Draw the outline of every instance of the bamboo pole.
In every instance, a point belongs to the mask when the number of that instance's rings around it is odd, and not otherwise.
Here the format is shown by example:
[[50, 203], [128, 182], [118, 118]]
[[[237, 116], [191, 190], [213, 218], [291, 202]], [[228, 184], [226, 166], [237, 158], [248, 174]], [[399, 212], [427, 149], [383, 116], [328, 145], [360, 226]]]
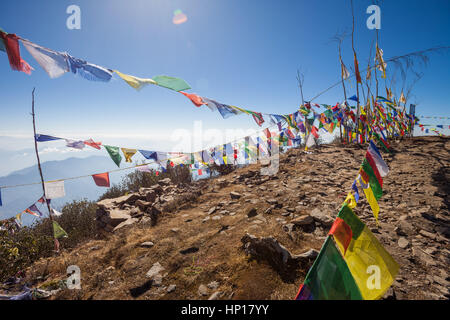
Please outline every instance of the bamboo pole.
[[34, 142], [39, 172], [40, 174], [42, 187], [43, 191], [44, 199], [47, 205], [47, 207], [49, 214], [49, 218], [51, 222], [51, 231], [54, 241], [55, 246], [55, 250], [58, 254], [59, 248], [58, 241], [55, 237], [53, 227], [53, 217], [52, 217], [50, 205], [47, 200], [45, 190], [45, 185], [39, 156], [36, 137], [36, 133], [35, 112], [35, 100], [34, 96], [35, 88], [33, 88], [32, 95], [32, 113], [31, 113], [33, 121]]

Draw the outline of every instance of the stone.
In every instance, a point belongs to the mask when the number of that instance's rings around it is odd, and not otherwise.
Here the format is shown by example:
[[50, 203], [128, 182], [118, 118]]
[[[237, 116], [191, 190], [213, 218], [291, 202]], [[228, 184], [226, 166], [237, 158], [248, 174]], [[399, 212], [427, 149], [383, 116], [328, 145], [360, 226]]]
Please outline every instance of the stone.
[[328, 228], [331, 227], [334, 221], [334, 220], [323, 211], [316, 208], [312, 210], [312, 211], [310, 214], [311, 217], [321, 225]]
[[220, 215], [215, 215], [217, 216], [213, 216], [212, 219], [213, 220], [219, 220], [223, 217]]
[[133, 224], [139, 220], [135, 218], [131, 218], [129, 219], [124, 221], [119, 224], [115, 227], [114, 227], [112, 231], [114, 232], [115, 231], [125, 226], [127, 226]]
[[172, 284], [170, 285], [169, 285], [167, 289], [167, 293], [170, 293], [176, 290], [176, 285]]
[[237, 199], [241, 198], [241, 194], [237, 192], [233, 192], [235, 191], [231, 192], [230, 191], [230, 195], [231, 199]]
[[161, 186], [167, 186], [171, 184], [171, 179], [169, 178], [164, 178], [166, 179], [162, 179], [158, 181], [158, 184]]
[[154, 246], [154, 243], [150, 241], [146, 241], [148, 242], [144, 242], [140, 244], [140, 247], [146, 248], [150, 248]]
[[213, 290], [214, 290], [218, 288], [219, 287], [219, 283], [217, 281], [213, 281], [211, 282], [206, 286], [210, 289]]
[[200, 296], [204, 296], [208, 295], [208, 290], [206, 286], [202, 284], [199, 286], [198, 293]]
[[146, 273], [146, 276], [151, 279], [154, 279], [156, 275], [159, 275], [161, 271], [165, 270], [164, 269], [159, 262], [155, 262], [157, 263], [154, 263], [150, 270]]
[[410, 244], [408, 240], [404, 237], [400, 237], [398, 241], [398, 246], [403, 249], [407, 248], [409, 245]]
[[180, 229], [178, 228], [172, 228], [171, 231], [175, 233], [178, 233]]
[[214, 213], [215, 212], [217, 208], [215, 207], [211, 207], [208, 212], [209, 215]]
[[253, 207], [250, 208], [246, 210], [248, 211], [246, 213], [249, 218], [253, 217], [257, 215], [257, 209]]
[[214, 293], [207, 299], [210, 300], [218, 300], [221, 294], [221, 293], [222, 292], [218, 291]]
[[295, 225], [305, 226], [306, 225], [310, 225], [314, 224], [314, 218], [308, 215], [303, 215], [305, 216], [300, 216], [291, 220], [291, 224], [292, 223]]

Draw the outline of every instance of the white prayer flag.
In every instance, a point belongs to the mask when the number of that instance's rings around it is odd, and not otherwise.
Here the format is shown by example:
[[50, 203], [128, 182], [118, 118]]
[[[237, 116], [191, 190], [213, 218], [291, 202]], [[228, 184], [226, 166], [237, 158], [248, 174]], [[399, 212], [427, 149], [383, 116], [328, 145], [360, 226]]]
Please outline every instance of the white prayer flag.
[[45, 195], [46, 199], [51, 199], [60, 198], [65, 196], [64, 181], [57, 181], [53, 182], [45, 182], [44, 186], [45, 188]]

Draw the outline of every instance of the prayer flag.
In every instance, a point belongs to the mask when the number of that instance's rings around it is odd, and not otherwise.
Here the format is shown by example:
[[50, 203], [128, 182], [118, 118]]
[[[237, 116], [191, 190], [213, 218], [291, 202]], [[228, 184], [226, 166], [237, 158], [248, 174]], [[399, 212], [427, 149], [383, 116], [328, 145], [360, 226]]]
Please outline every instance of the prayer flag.
[[118, 74], [121, 79], [122, 79], [132, 87], [138, 90], [142, 89], [145, 85], [151, 84], [155, 85], [158, 83], [152, 79], [146, 79], [140, 78], [133, 76], [124, 74], [116, 70], [113, 71], [117, 74]]
[[119, 152], [119, 147], [104, 145], [106, 146], [104, 146], [111, 158], [115, 163], [118, 167], [120, 167], [120, 163], [122, 159], [122, 158]]
[[110, 184], [109, 173], [107, 172], [103, 173], [97, 174], [92, 175], [93, 179], [97, 186], [104, 187], [110, 187]]
[[84, 145], [85, 144], [92, 147], [97, 149], [99, 150], [102, 148], [100, 147], [102, 143], [100, 142], [94, 142], [93, 139], [89, 139], [89, 140], [84, 141]]
[[63, 139], [61, 138], [55, 137], [47, 135], [40, 134], [36, 134], [35, 138], [37, 142], [44, 142], [56, 140]]
[[21, 39], [22, 44], [49, 76], [51, 78], [57, 78], [61, 76], [69, 71], [69, 67], [68, 62], [66, 56], [62, 53], [58, 52], [42, 47], [27, 40]]
[[355, 281], [352, 276], [348, 267], [335, 245], [331, 237], [332, 236], [328, 236], [313, 265], [307, 275], [302, 287], [295, 300], [361, 300], [362, 296]]
[[155, 151], [139, 150], [138, 151], [147, 159], [152, 159], [156, 161], [157, 159], [157, 153]]
[[122, 151], [125, 157], [125, 162], [127, 162], [132, 163], [132, 159], [131, 159], [134, 154], [136, 154], [137, 150], [135, 149], [121, 148]]
[[195, 106], [199, 107], [204, 104], [205, 104], [200, 96], [196, 95], [197, 94], [192, 94], [181, 91], [178, 91], [181, 93], [191, 100], [191, 101]]
[[[340, 211], [337, 219], [341, 219], [351, 228], [352, 232], [351, 240], [346, 250], [342, 250], [343, 245], [339, 246], [350, 271], [361, 293], [363, 298], [369, 300], [381, 298], [392, 284], [398, 272], [399, 267], [395, 260], [393, 259], [363, 222], [358, 218], [348, 206], [344, 205]], [[341, 240], [334, 235], [336, 242]]]
[[65, 196], [64, 181], [53, 181], [49, 182], [45, 182], [44, 184], [45, 194], [45, 198], [47, 199], [51, 199], [60, 198]]
[[64, 229], [62, 229], [62, 228], [57, 222], [53, 220], [53, 224], [54, 238], [56, 239], [63, 238], [61, 237], [67, 238], [68, 236], [68, 235]]
[[183, 79], [171, 77], [163, 75], [158, 75], [160, 76], [153, 77], [152, 80], [154, 80], [158, 86], [164, 87], [175, 91], [179, 91], [191, 89], [191, 88]]

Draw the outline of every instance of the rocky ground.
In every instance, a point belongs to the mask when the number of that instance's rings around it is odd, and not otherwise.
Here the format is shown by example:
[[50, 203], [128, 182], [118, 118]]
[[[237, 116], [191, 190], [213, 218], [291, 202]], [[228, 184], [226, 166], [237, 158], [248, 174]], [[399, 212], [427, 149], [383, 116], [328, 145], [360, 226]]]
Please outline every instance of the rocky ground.
[[[100, 202], [97, 221], [102, 235], [101, 239], [86, 243], [71, 252], [64, 251], [60, 256], [38, 261], [27, 272], [27, 280], [34, 286], [50, 287], [66, 277], [66, 270], [69, 265], [78, 265], [81, 271], [81, 290], [60, 290], [51, 297], [58, 299], [293, 299], [324, 240], [331, 225], [356, 176], [366, 150], [363, 146], [346, 146], [324, 145], [308, 154], [296, 148], [282, 155], [278, 174], [273, 176], [260, 176], [260, 165], [256, 164], [240, 169], [228, 175], [199, 182], [189, 186], [174, 186], [168, 181], [162, 181], [160, 185], [116, 199], [105, 200]], [[420, 137], [391, 143], [393, 154], [382, 154], [391, 171], [383, 182], [383, 196], [380, 200], [380, 228], [376, 227], [371, 210], [363, 196], [355, 211], [400, 265], [400, 271], [391, 289], [387, 293], [384, 299], [449, 299], [449, 281], [448, 266], [450, 261], [449, 220], [450, 139], [443, 137]]]

